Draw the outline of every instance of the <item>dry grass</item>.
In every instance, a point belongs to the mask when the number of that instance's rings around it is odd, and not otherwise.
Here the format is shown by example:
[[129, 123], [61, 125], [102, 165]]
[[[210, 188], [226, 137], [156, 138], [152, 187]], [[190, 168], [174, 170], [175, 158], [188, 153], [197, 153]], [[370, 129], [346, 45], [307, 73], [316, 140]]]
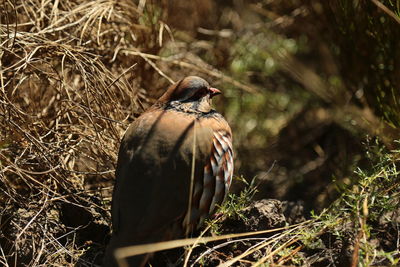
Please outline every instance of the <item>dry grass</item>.
[[[96, 224], [106, 232], [109, 215], [104, 204], [110, 201], [111, 183], [120, 137], [133, 114], [142, 111], [142, 102], [146, 103], [146, 91], [142, 89], [135, 67], [136, 59], [121, 57], [115, 53], [122, 48], [135, 48], [146, 49], [154, 43], [151, 28], [138, 20], [146, 16], [143, 9], [127, 1], [7, 1], [2, 6], [0, 33], [1, 37], [0, 62], [0, 82], [1, 86], [0, 107], [1, 140], [0, 144], [1, 234], [1, 260], [3, 264], [36, 266], [43, 264], [63, 265], [76, 263], [81, 255], [90, 247], [81, 240], [77, 240], [77, 232], [83, 231], [81, 223]], [[147, 47], [136, 45], [145, 43]], [[98, 191], [101, 186], [104, 190]]]
[[[121, 266], [127, 266], [124, 260], [128, 257], [136, 255], [155, 252], [168, 249], [193, 245], [195, 247], [200, 244], [222, 240], [227, 240], [220, 244], [216, 245], [202, 253], [199, 257], [195, 258], [190, 266], [195, 266], [204, 257], [224, 247], [233, 243], [240, 243], [246, 241], [251, 240], [250, 236], [257, 236], [275, 233], [269, 237], [257, 238], [259, 241], [254, 245], [239, 255], [219, 265], [221, 267], [235, 266], [239, 262], [246, 257], [256, 252], [268, 247], [268, 253], [256, 263], [251, 266], [257, 266], [276, 256], [279, 251], [300, 240], [302, 231], [306, 231], [311, 227], [316, 227], [322, 223], [309, 220], [298, 224], [285, 227], [265, 230], [242, 233], [232, 234], [210, 237], [202, 237], [162, 242], [158, 243], [134, 246], [121, 248], [116, 251], [117, 258]], [[186, 261], [183, 266], [188, 266]], [[279, 262], [284, 260], [282, 257]]]

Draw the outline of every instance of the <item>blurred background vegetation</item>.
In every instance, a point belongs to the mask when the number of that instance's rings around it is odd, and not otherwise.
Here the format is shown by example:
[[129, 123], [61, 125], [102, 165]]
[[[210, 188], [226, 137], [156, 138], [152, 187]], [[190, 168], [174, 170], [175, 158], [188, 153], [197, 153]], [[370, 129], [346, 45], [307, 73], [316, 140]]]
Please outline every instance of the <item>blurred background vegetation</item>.
[[[129, 1], [94, 0], [78, 1], [1, 0], [0, 35], [0, 134], [0, 189], [3, 260], [36, 264], [75, 262], [90, 247], [103, 247], [109, 227], [109, 207], [119, 141], [128, 124], [155, 101], [170, 83], [189, 75], [201, 76], [223, 91], [223, 96], [215, 100], [216, 109], [227, 118], [234, 132], [235, 174], [251, 181], [255, 176], [258, 184], [257, 198], [276, 198], [282, 200], [301, 201], [307, 210], [320, 211], [332, 203], [346, 188], [350, 188], [360, 180], [353, 170], [370, 166], [371, 158], [367, 156], [373, 144], [379, 143], [380, 153], [395, 149], [400, 123], [400, 1], [396, 0], [319, 0], [271, 0], [249, 1], [240, 0], [196, 1], [177, 0]], [[238, 181], [231, 191], [239, 192], [243, 185]], [[54, 251], [69, 251], [61, 256]], [[93, 260], [98, 254], [86, 256]]]
[[[375, 1], [209, 1], [187, 3], [181, 1], [171, 1], [169, 7], [166, 22], [176, 30], [176, 39], [184, 34], [187, 49], [222, 73], [252, 87], [240, 87], [220, 79], [214, 82], [224, 90], [224, 98], [217, 102], [217, 108], [225, 114], [235, 133], [236, 163], [236, 173], [250, 179], [255, 176], [261, 180], [260, 197], [269, 197], [292, 200], [302, 199], [310, 209], [318, 209], [325, 206], [338, 196], [336, 188], [354, 183], [351, 175], [355, 166], [364, 165], [363, 146], [366, 136], [377, 137], [388, 147], [393, 148], [393, 140], [398, 138], [397, 128], [399, 121], [399, 83], [400, 71], [398, 66], [399, 26], [398, 10], [399, 2], [387, 0], [385, 8]], [[183, 24], [189, 13], [192, 23]]]

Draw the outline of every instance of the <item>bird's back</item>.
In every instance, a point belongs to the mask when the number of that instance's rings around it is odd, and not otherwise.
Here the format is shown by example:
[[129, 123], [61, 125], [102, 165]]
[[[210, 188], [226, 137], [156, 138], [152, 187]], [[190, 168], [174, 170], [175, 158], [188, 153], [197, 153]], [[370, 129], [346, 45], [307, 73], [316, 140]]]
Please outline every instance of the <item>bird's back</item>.
[[148, 232], [167, 227], [175, 221], [180, 219], [185, 212], [188, 206], [193, 149], [193, 142], [196, 142], [195, 156], [197, 164], [196, 175], [200, 175], [202, 162], [206, 160], [211, 150], [212, 134], [212, 128], [196, 127], [196, 141], [194, 137], [194, 128], [195, 120], [190, 116], [185, 115], [179, 116], [181, 120], [177, 121], [175, 112], [166, 112], [161, 110], [157, 112], [149, 112], [144, 114], [133, 124], [128, 129], [121, 144], [117, 165], [116, 178], [117, 179], [113, 199], [112, 213], [113, 217], [113, 227], [117, 234], [121, 232], [130, 236], [141, 236], [136, 238], [135, 242], [152, 241]]

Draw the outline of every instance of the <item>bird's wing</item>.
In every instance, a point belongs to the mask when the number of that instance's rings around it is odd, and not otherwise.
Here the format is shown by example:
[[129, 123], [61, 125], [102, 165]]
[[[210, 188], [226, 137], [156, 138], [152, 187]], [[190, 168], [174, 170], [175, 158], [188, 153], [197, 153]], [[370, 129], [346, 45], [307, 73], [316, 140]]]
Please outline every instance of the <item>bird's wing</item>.
[[201, 175], [197, 176], [195, 181], [192, 200], [192, 204], [191, 208], [187, 213], [185, 217], [184, 226], [189, 231], [202, 223], [206, 217], [214, 212], [216, 207], [222, 203], [229, 189], [233, 173], [233, 160], [232, 137], [230, 128], [224, 119], [219, 115], [214, 116], [216, 117], [207, 118], [201, 123], [203, 128], [212, 128], [212, 133], [207, 137], [211, 140], [209, 153], [203, 162], [203, 169]]

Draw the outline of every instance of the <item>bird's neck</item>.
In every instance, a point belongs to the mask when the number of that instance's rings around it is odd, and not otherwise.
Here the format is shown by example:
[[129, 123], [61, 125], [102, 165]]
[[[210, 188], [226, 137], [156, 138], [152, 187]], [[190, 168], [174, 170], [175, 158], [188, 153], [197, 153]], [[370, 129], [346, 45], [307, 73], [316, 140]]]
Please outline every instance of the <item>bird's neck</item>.
[[200, 117], [201, 116], [208, 116], [213, 114], [217, 112], [213, 109], [207, 109], [203, 110], [199, 109], [199, 106], [192, 102], [183, 103], [181, 102], [176, 101], [172, 101], [167, 103], [163, 103], [157, 102], [159, 103], [154, 104], [152, 108], [155, 109], [170, 110], [183, 113], [195, 115]]

